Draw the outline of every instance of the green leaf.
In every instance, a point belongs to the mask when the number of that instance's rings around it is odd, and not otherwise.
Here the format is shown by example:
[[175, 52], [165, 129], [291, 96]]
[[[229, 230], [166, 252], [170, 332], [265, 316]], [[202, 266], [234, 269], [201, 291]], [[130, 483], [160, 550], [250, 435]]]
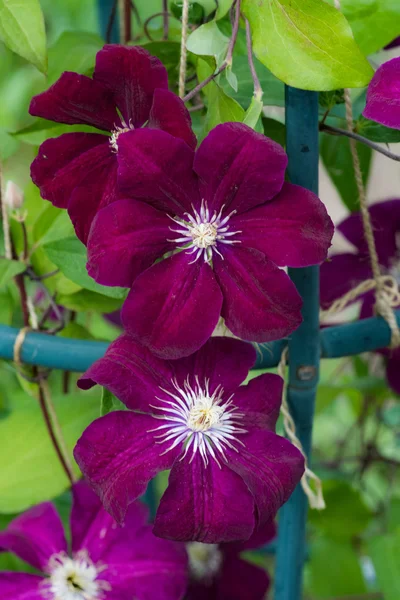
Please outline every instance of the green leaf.
[[263, 102], [257, 97], [253, 96], [251, 103], [244, 116], [243, 122], [254, 130], [258, 122], [262, 113], [263, 107]]
[[113, 399], [113, 395], [107, 388], [103, 387], [102, 388], [101, 402], [100, 411], [100, 416], [103, 416], [107, 414], [113, 410], [114, 406]]
[[[189, 6], [188, 21], [191, 24], [200, 24], [204, 22], [205, 12], [203, 7], [200, 3], [196, 2], [190, 2]], [[174, 17], [180, 20], [182, 18], [183, 6], [183, 0], [178, 0], [170, 4], [170, 10]]]
[[127, 292], [124, 288], [114, 287], [109, 287], [97, 284], [88, 274], [86, 268], [86, 248], [76, 237], [71, 237], [44, 245], [43, 248], [49, 258], [61, 271], [68, 279], [86, 289], [114, 298], [124, 298]]
[[12, 136], [17, 139], [31, 145], [38, 146], [50, 137], [57, 137], [65, 133], [80, 132], [97, 133], [101, 133], [100, 131], [92, 127], [83, 125], [64, 125], [43, 119], [38, 119], [30, 125], [13, 133]]
[[[44, 280], [43, 282], [51, 293], [57, 292], [61, 294], [73, 294], [82, 289], [82, 287], [73, 282], [62, 274], [61, 272], [57, 272]], [[42, 247], [38, 247], [31, 255], [31, 262], [36, 274], [39, 275], [46, 275], [54, 271], [57, 271], [57, 267], [49, 258]]]
[[25, 271], [26, 269], [26, 264], [18, 261], [4, 258], [0, 258], [0, 286], [3, 286], [13, 279], [13, 277]]
[[62, 329], [62, 331], [58, 333], [58, 337], [68, 338], [72, 339], [93, 340], [95, 339], [87, 329], [81, 325], [75, 322], [69, 322], [66, 327]]
[[400, 597], [400, 571], [399, 567], [400, 547], [400, 528], [397, 528], [395, 531], [385, 535], [381, 535], [372, 539], [369, 544], [369, 550], [375, 569], [380, 587], [383, 593], [385, 600], [398, 600]]
[[167, 70], [171, 88], [175, 84], [178, 76], [180, 55], [180, 43], [172, 41], [155, 41], [140, 45], [144, 48], [151, 54], [159, 58]]
[[270, 118], [262, 117], [262, 122], [264, 130], [264, 134], [278, 143], [283, 147], [285, 147], [286, 139], [286, 129], [284, 124], [280, 122]]
[[48, 79], [50, 84], [54, 82], [65, 71], [71, 71], [83, 74], [87, 74], [94, 66], [96, 53], [103, 47], [104, 42], [100, 36], [93, 33], [82, 31], [72, 31], [68, 32], [63, 32], [49, 50], [49, 66]]
[[368, 84], [373, 74], [373, 70], [355, 43], [351, 29], [345, 18], [339, 11], [320, 0], [271, 0], [259, 3], [252, 0], [243, 0], [242, 9], [251, 26], [254, 52], [261, 62], [270, 69], [280, 79], [289, 85], [308, 90], [329, 90], [347, 87], [363, 87]]
[[229, 43], [229, 39], [220, 31], [215, 21], [211, 21], [196, 29], [188, 38], [187, 43], [187, 49], [194, 54], [200, 56], [214, 56], [218, 68], [225, 57]]
[[389, 143], [400, 143], [400, 131], [395, 129], [389, 128], [367, 119], [365, 117], [361, 116], [355, 124], [355, 131], [364, 137], [374, 142]]
[[400, 428], [400, 405], [397, 404], [386, 408], [383, 411], [383, 420], [388, 427], [395, 428]]
[[114, 298], [85, 289], [69, 294], [65, 294], [59, 293], [57, 296], [57, 302], [64, 307], [77, 312], [86, 311], [96, 311], [100, 313], [106, 313], [113, 312], [121, 307], [122, 300]]
[[46, 73], [47, 69], [46, 39], [44, 19], [39, 0], [4, 0], [0, 0], [0, 38], [4, 41], [5, 45], [13, 51], [35, 65], [41, 72]]
[[344, 95], [344, 89], [340, 89], [336, 90], [321, 92], [318, 97], [319, 104], [324, 108], [330, 110], [337, 104], [342, 104], [345, 102]]
[[[24, 510], [30, 506], [52, 498], [69, 488], [69, 483], [53, 448], [38, 404], [21, 393], [14, 405], [13, 411], [5, 418], [0, 421], [0, 436], [2, 452], [8, 459], [2, 461], [0, 468], [0, 513], [14, 513]], [[84, 430], [98, 415], [98, 394], [85, 392], [54, 397], [53, 401], [70, 456], [77, 440]], [[75, 470], [78, 475], [79, 469], [75, 466]]]
[[33, 230], [33, 239], [36, 247], [42, 245], [55, 241], [70, 237], [74, 234], [74, 229], [67, 212], [51, 205], [50, 205], [44, 209], [35, 222]]
[[[344, 203], [352, 213], [359, 210], [359, 204], [357, 188], [355, 179], [349, 140], [342, 136], [336, 136], [327, 134], [323, 134], [321, 138], [320, 151], [323, 163], [326, 168]], [[364, 144], [357, 143], [357, 147], [359, 155], [364, 184], [366, 184], [369, 175], [372, 155], [372, 150]]]
[[222, 18], [227, 14], [231, 7], [233, 3], [233, 0], [218, 0], [218, 6], [215, 17], [218, 20]]

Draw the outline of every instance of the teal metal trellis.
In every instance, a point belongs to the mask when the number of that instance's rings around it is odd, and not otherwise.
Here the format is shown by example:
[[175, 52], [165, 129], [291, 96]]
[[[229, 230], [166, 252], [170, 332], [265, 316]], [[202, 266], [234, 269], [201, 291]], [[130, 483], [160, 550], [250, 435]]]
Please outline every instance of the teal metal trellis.
[[[381, 316], [345, 325], [332, 327], [319, 331], [319, 267], [310, 267], [301, 269], [289, 269], [290, 275], [303, 299], [303, 323], [289, 340], [280, 340], [267, 345], [257, 363], [256, 368], [276, 366], [286, 345], [290, 347], [288, 401], [296, 426], [297, 434], [308, 456], [310, 458], [312, 427], [320, 358], [337, 358], [375, 350], [389, 345], [391, 334], [389, 327]], [[289, 174], [291, 182], [318, 192], [318, 93], [286, 87], [286, 148], [289, 158]], [[280, 512], [276, 573], [275, 600], [300, 600], [305, 549], [305, 530], [307, 514], [307, 501], [300, 484]], [[27, 333], [19, 355], [24, 363], [56, 369], [83, 372], [96, 360], [105, 354], [108, 344], [99, 342], [66, 339], [39, 333]], [[101, 30], [103, 35], [109, 29], [110, 41], [116, 42], [118, 35], [117, 20], [109, 27], [109, 15], [116, 10], [117, 0], [98, 0]], [[14, 346], [19, 330], [0, 325], [0, 358], [12, 361]], [[396, 318], [400, 327], [400, 311], [396, 311]], [[155, 501], [151, 493], [147, 498], [150, 503]]]

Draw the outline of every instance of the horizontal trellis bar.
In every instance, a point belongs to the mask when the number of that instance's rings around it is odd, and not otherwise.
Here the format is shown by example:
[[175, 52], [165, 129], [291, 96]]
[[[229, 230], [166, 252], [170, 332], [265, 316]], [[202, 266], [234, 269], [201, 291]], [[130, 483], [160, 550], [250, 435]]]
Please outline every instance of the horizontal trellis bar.
[[[65, 338], [32, 332], [27, 334], [21, 350], [21, 358], [24, 363], [55, 369], [59, 369], [78, 372], [83, 372], [96, 360], [103, 356], [108, 346], [108, 342], [93, 341]], [[391, 337], [390, 329], [382, 317], [374, 317], [355, 322], [323, 329], [320, 336], [322, 358], [337, 358], [372, 351], [389, 346]], [[255, 368], [272, 368], [278, 364], [283, 349], [288, 340], [280, 340], [259, 347], [260, 353]], [[0, 359], [12, 360], [15, 341], [20, 330], [0, 324]], [[397, 321], [400, 327], [400, 309], [396, 313]]]

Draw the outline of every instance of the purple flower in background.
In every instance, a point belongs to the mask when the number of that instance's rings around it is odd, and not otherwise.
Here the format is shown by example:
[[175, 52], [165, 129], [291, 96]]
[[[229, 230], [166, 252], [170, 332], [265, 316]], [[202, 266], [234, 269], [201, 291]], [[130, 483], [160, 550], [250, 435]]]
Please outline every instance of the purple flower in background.
[[[119, 167], [118, 180], [121, 193], [128, 197], [112, 204], [97, 214], [88, 242], [88, 272], [96, 281], [105, 285], [132, 287], [122, 310], [124, 328], [138, 341], [163, 358], [174, 359], [189, 355], [203, 345], [213, 332], [221, 314], [229, 329], [239, 338], [251, 341], [264, 342], [287, 336], [301, 324], [301, 299], [294, 285], [280, 266], [298, 267], [320, 263], [325, 259], [333, 232], [333, 226], [324, 206], [312, 192], [283, 181], [288, 158], [283, 149], [273, 141], [242, 124], [230, 123], [217, 126], [204, 140], [196, 153], [180, 140], [160, 131], [141, 130], [128, 133], [121, 139], [118, 156]], [[171, 252], [167, 259], [157, 260]]]
[[387, 45], [386, 45], [384, 49], [387, 50], [400, 46], [400, 37], [397, 37], [391, 42]]
[[276, 536], [276, 528], [274, 522], [270, 521], [254, 533], [248, 541], [243, 543], [209, 544], [204, 544], [200, 542], [192, 542], [187, 545], [189, 564], [190, 582], [186, 600], [264, 600], [270, 584], [270, 580], [266, 571], [258, 566], [250, 563], [240, 556], [241, 552], [258, 549], [270, 542]]
[[400, 129], [400, 57], [384, 62], [376, 71], [368, 87], [367, 92], [366, 107], [363, 112], [363, 116], [391, 128]]
[[119, 522], [123, 521], [129, 504], [145, 492], [148, 482], [160, 471], [171, 469], [168, 487], [161, 500], [155, 520], [154, 533], [158, 536], [177, 540], [215, 543], [249, 539], [256, 527], [272, 519], [281, 505], [287, 500], [302, 476], [304, 468], [303, 456], [289, 441], [275, 434], [275, 425], [279, 414], [283, 381], [278, 375], [264, 374], [241, 386], [256, 358], [255, 350], [250, 344], [230, 338], [211, 338], [198, 352], [187, 358], [174, 361], [165, 361], [157, 358], [126, 334], [111, 344], [104, 357], [92, 365], [79, 381], [80, 388], [87, 389], [98, 383], [112, 391], [130, 410], [111, 412], [93, 422], [84, 432], [74, 450], [75, 457], [89, 483], [99, 495], [105, 507]]
[[181, 99], [168, 90], [167, 71], [161, 62], [142, 48], [107, 45], [97, 54], [93, 78], [67, 71], [46, 91], [33, 98], [30, 107], [30, 114], [61, 123], [89, 125], [102, 131], [111, 133], [111, 137], [98, 133], [69, 133], [45, 141], [40, 147], [38, 156], [32, 164], [31, 171], [32, 180], [40, 189], [41, 195], [58, 207], [67, 208], [79, 238], [86, 243], [92, 220], [98, 210], [117, 199], [116, 179], [117, 175], [117, 158], [120, 135], [125, 132], [145, 126], [149, 128], [160, 128], [182, 139], [192, 147], [196, 146], [196, 139], [191, 129], [190, 117]]
[[180, 600], [184, 595], [187, 584], [187, 560], [184, 549], [178, 545], [155, 537], [147, 523], [147, 508], [138, 502], [130, 507], [123, 527], [118, 526], [102, 507], [97, 497], [84, 482], [80, 482], [73, 487], [73, 506], [70, 520], [72, 540], [70, 552], [65, 537], [62, 523], [53, 504], [46, 502], [36, 506], [16, 518], [0, 536], [0, 549], [12, 552], [39, 571], [41, 575], [12, 572], [0, 572], [0, 597], [5, 600], [136, 600]]
[[[355, 246], [356, 253], [347, 252], [334, 255], [321, 266], [321, 304], [323, 308], [327, 308], [337, 299], [362, 282], [373, 277], [370, 262], [368, 251], [364, 236], [361, 217], [359, 213], [353, 213], [336, 228]], [[382, 273], [392, 275], [400, 284], [400, 199], [392, 199], [372, 205], [369, 209], [374, 230], [374, 234], [379, 261]], [[385, 349], [381, 351], [387, 356], [387, 375], [389, 384], [395, 392], [400, 394], [400, 350]], [[360, 314], [360, 318], [367, 318], [373, 316], [374, 312], [375, 297], [374, 292], [369, 292], [363, 295]]]

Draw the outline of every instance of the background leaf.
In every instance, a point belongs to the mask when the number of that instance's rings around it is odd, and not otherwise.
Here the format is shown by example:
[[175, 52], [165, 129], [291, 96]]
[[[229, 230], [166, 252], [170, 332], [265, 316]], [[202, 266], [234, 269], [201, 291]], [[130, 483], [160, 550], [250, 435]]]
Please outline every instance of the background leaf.
[[383, 592], [385, 600], [398, 600], [400, 597], [400, 570], [399, 566], [400, 552], [400, 528], [397, 528], [394, 532], [376, 537], [370, 541], [369, 546], [370, 553], [376, 572], [378, 581]]
[[0, 257], [0, 286], [3, 286], [9, 282], [16, 275], [26, 270], [26, 265], [23, 263], [16, 260], [12, 260]]

